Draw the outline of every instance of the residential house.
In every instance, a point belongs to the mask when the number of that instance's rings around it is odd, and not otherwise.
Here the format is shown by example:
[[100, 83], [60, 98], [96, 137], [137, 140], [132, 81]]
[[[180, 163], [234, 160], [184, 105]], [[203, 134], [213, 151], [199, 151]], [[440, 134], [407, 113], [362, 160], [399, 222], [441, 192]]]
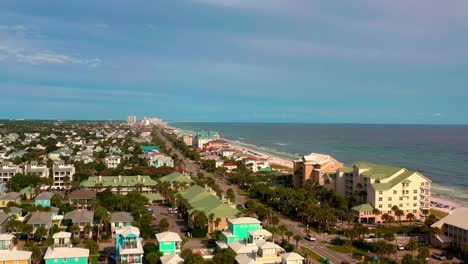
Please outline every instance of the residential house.
[[270, 164], [268, 160], [266, 159], [254, 157], [246, 157], [248, 158], [243, 158], [242, 160], [245, 166], [250, 169], [254, 172], [264, 171], [265, 169], [270, 168]]
[[[19, 207], [13, 206], [9, 208], [9, 210], [8, 214], [11, 218], [13, 215], [16, 219], [20, 219], [22, 217], [23, 209]], [[1, 223], [1, 219], [0, 221]]]
[[431, 243], [435, 246], [444, 248], [452, 246], [452, 247], [457, 248], [463, 244], [468, 242], [468, 207], [460, 207], [451, 212], [451, 213], [432, 225], [431, 224], [431, 228], [438, 228], [439, 232], [432, 234], [431, 239]]
[[141, 243], [140, 232], [137, 227], [129, 226], [125, 226], [116, 230], [116, 255], [117, 263], [121, 263], [126, 262], [130, 264], [139, 264], [143, 262], [143, 248]]
[[182, 264], [184, 263], [184, 259], [182, 259], [179, 255], [175, 254], [168, 254], [170, 255], [165, 255], [160, 257], [161, 264]]
[[306, 181], [310, 180], [314, 183], [318, 184], [321, 186], [330, 185], [330, 181], [328, 181], [328, 174], [335, 174], [337, 170], [341, 168], [344, 164], [338, 161], [330, 155], [321, 154], [317, 153], [311, 153], [308, 155], [303, 157], [299, 160], [293, 161], [294, 172], [293, 179], [293, 185], [296, 187], [303, 187]]
[[105, 162], [108, 168], [113, 169], [117, 168], [118, 166], [121, 162], [121, 157], [116, 155], [110, 155], [105, 157]]
[[20, 250], [16, 249], [14, 240], [16, 236], [9, 234], [0, 234], [0, 263], [7, 264], [31, 264], [31, 260], [32, 252], [28, 251]]
[[[228, 205], [222, 201], [215, 195], [209, 191], [197, 185], [194, 185], [179, 193], [187, 202], [192, 208], [188, 211], [190, 214], [195, 211], [202, 211], [208, 216], [213, 215], [213, 220], [208, 222], [208, 233], [212, 233], [216, 230], [225, 230], [228, 226], [228, 220], [235, 217], [239, 214], [238, 210]], [[193, 217], [189, 217], [188, 221], [191, 228], [193, 224]]]
[[305, 258], [300, 255], [297, 253], [293, 252], [289, 252], [281, 255], [281, 264], [303, 264]]
[[48, 154], [49, 159], [56, 161], [60, 160], [62, 156], [63, 157], [64, 156], [63, 153], [57, 150], [53, 151]]
[[72, 191], [69, 196], [70, 202], [71, 204], [75, 204], [78, 207], [82, 209], [88, 209], [89, 207], [89, 202], [96, 199], [96, 192], [91, 190], [83, 189], [77, 189], [79, 190]]
[[120, 155], [122, 151], [121, 150], [118, 146], [111, 146], [108, 151], [111, 154]]
[[22, 171], [20, 167], [16, 165], [11, 162], [4, 162], [0, 167], [0, 180], [1, 180], [5, 182], [9, 180], [18, 173], [22, 173]]
[[[351, 167], [343, 167], [338, 170], [335, 179], [335, 189], [337, 194], [348, 197], [354, 196], [359, 204], [368, 204], [369, 206], [359, 207], [355, 207], [355, 215], [359, 217], [359, 221], [369, 223], [382, 222], [381, 218], [383, 214], [387, 214], [397, 218], [395, 211], [391, 208], [396, 206], [404, 213], [400, 220], [407, 220], [407, 216], [411, 213], [414, 217], [413, 219], [419, 219], [424, 218], [424, 212], [430, 208], [430, 194], [431, 180], [420, 173], [403, 168], [368, 162], [358, 161]], [[379, 214], [369, 213], [370, 206], [378, 210]]]
[[40, 177], [47, 178], [49, 175], [49, 170], [46, 165], [39, 165], [37, 161], [32, 161], [31, 163], [26, 166], [24, 172], [25, 174]]
[[156, 193], [156, 188], [157, 182], [153, 180], [150, 176], [142, 176], [139, 175], [135, 176], [93, 176], [82, 182], [81, 181], [80, 187], [90, 190], [102, 191], [108, 188], [113, 192], [119, 194], [126, 194], [131, 191], [135, 190], [141, 192], [142, 194], [149, 193]]
[[229, 158], [233, 156], [236, 152], [236, 150], [234, 149], [228, 148], [224, 148], [220, 150], [220, 154], [222, 157]]
[[179, 235], [178, 233], [172, 232], [164, 232], [156, 234], [156, 238], [159, 246], [159, 251], [160, 251], [162, 255], [166, 255], [177, 254], [181, 252], [181, 244], [182, 240]]
[[43, 207], [50, 207], [51, 205], [51, 200], [54, 195], [54, 193], [45, 191], [41, 193], [35, 197], [35, 206], [39, 206], [40, 205]]
[[64, 219], [69, 219], [73, 222], [72, 223], [77, 225], [80, 227], [80, 231], [83, 231], [85, 226], [88, 225], [93, 225], [94, 217], [94, 212], [92, 211], [80, 210], [76, 210], [76, 209], [70, 212], [69, 212], [64, 215]]
[[121, 228], [125, 226], [130, 226], [134, 219], [132, 215], [128, 212], [115, 212], [110, 214], [110, 223], [112, 235], [114, 238], [116, 234], [116, 230]]
[[73, 177], [75, 173], [75, 169], [74, 165], [70, 164], [65, 164], [64, 160], [59, 160], [53, 167], [53, 187], [60, 188], [66, 187], [66, 185], [72, 181], [73, 181]]
[[174, 161], [171, 157], [164, 155], [153, 155], [148, 162], [149, 167], [150, 166], [153, 166], [157, 168], [165, 166], [170, 167], [174, 167]]
[[45, 264], [88, 264], [90, 250], [83, 248], [76, 248], [72, 246], [71, 239], [71, 233], [67, 232], [58, 232], [53, 235], [54, 244], [49, 246], [44, 256]]
[[157, 146], [149, 145], [145, 145], [141, 147], [143, 153], [158, 153], [160, 150], [161, 149]]
[[37, 211], [32, 213], [30, 218], [27, 223], [33, 226], [33, 233], [35, 233], [37, 229], [38, 228], [42, 226], [46, 228], [48, 230], [51, 228], [53, 219], [53, 213], [51, 212], [41, 211]]
[[9, 203], [13, 203], [19, 205], [21, 204], [21, 194], [17, 192], [9, 192], [4, 195], [0, 196], [0, 207], [6, 207]]
[[2, 211], [0, 213], [0, 233], [5, 233], [7, 230], [7, 225], [9, 221], [10, 215]]
[[218, 132], [214, 131], [198, 131], [196, 135], [193, 143], [194, 143], [196, 147], [200, 148], [200, 149], [204, 147], [204, 145], [210, 141], [215, 140], [220, 138]]
[[226, 243], [237, 241], [244, 242], [249, 240], [250, 234], [249, 232], [254, 231], [261, 230], [261, 222], [257, 219], [250, 217], [241, 217], [228, 220], [228, 228], [226, 231], [222, 232], [223, 240]]
[[232, 172], [236, 170], [237, 170], [237, 164], [232, 162], [224, 162], [223, 165], [224, 169], [225, 167], [227, 172]]

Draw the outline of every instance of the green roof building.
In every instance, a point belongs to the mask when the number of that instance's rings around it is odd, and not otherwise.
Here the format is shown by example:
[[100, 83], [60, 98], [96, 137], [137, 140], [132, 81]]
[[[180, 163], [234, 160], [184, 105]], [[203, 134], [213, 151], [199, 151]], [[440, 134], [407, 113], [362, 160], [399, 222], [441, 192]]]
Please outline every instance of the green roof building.
[[172, 184], [176, 182], [180, 184], [184, 184], [185, 183], [189, 184], [193, 182], [194, 182], [190, 177], [181, 173], [177, 172], [174, 172], [172, 173], [160, 178], [159, 181], [168, 183]]
[[115, 193], [126, 194], [131, 191], [135, 190], [144, 193], [154, 193], [154, 188], [158, 183], [149, 177], [151, 176], [143, 176], [137, 175], [139, 176], [93, 176], [82, 182], [81, 181], [80, 187], [84, 188], [89, 189], [100, 191], [104, 190], [108, 188]]

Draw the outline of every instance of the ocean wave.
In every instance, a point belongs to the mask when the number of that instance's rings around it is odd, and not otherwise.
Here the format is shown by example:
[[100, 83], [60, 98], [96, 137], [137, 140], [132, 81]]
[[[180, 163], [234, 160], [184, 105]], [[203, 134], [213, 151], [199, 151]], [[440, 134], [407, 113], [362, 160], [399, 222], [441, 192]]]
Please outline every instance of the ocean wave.
[[290, 145], [287, 143], [283, 143], [279, 142], [277, 143], [273, 143], [273, 145], [283, 146]]

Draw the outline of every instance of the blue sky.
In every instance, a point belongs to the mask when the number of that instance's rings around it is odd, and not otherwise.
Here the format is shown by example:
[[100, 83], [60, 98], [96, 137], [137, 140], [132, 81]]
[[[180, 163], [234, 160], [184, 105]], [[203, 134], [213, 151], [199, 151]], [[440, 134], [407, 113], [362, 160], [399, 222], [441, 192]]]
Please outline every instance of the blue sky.
[[94, 1], [36, 1], [2, 0], [0, 15], [0, 118], [55, 119], [125, 119], [127, 115], [156, 116], [172, 120], [239, 121], [258, 122], [408, 123], [468, 124], [468, 0], [415, 0], [409, 1], [381, 0], [325, 1], [305, 0], [208, 0]]

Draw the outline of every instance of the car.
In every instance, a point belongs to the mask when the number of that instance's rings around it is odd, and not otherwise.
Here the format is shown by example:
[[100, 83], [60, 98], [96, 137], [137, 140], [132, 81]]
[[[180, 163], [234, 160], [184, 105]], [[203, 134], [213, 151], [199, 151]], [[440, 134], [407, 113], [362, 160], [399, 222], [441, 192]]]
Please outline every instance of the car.
[[443, 254], [433, 253], [431, 256], [432, 258], [443, 261], [446, 260], [447, 260], [445, 256]]
[[107, 260], [105, 256], [101, 255], [98, 257], [98, 263], [100, 264], [102, 264], [105, 263], [103, 264], [107, 263]]
[[404, 246], [400, 244], [397, 244], [396, 246], [397, 250], [405, 250]]
[[245, 206], [242, 204], [237, 204], [236, 207], [238, 209], [245, 209]]
[[310, 235], [307, 235], [303, 238], [309, 241], [316, 241], [316, 238], [314, 236]]
[[440, 255], [444, 256], [446, 259], [447, 260], [452, 260], [453, 258], [453, 256], [447, 253], [441, 253]]
[[148, 208], [148, 212], [151, 214], [154, 214], [154, 210], [150, 208]]

